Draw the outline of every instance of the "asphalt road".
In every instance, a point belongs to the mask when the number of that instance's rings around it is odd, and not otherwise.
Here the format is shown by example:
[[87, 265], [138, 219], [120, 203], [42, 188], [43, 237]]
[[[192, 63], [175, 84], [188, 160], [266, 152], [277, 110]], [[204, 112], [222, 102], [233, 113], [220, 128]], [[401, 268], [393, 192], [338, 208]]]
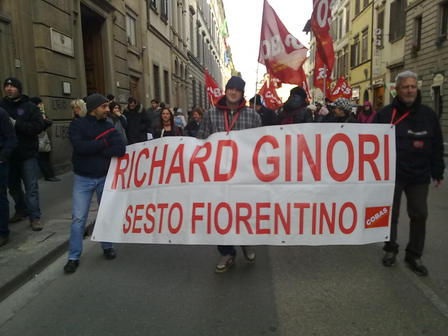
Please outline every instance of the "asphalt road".
[[[234, 268], [223, 274], [214, 274], [214, 267], [219, 255], [213, 246], [121, 245], [116, 248], [119, 255], [113, 262], [104, 260], [97, 243], [88, 242], [78, 270], [74, 275], [66, 275], [61, 271], [67, 256], [61, 257], [35, 278], [0, 304], [0, 335], [14, 336], [67, 335], [387, 335], [448, 335], [448, 275], [446, 243], [448, 234], [447, 215], [448, 187], [443, 188], [431, 191], [427, 241], [424, 260], [430, 271], [430, 277], [420, 278], [406, 268], [403, 261], [404, 253], [400, 253], [398, 265], [389, 269], [381, 266], [382, 244], [358, 246], [287, 247], [257, 247], [257, 260], [255, 264], [246, 264], [240, 253]], [[406, 218], [403, 213], [399, 234], [402, 246], [406, 244], [407, 232]]]

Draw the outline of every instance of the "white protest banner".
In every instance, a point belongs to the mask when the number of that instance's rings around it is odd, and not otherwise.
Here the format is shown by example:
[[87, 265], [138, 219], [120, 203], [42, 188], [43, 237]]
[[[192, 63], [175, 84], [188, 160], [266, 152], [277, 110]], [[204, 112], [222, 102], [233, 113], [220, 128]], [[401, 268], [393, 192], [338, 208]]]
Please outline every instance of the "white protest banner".
[[92, 239], [98, 241], [135, 243], [247, 245], [312, 245], [363, 244], [388, 240], [395, 178], [395, 129], [390, 125], [368, 124], [333, 124], [307, 123], [265, 127], [247, 130], [217, 133], [204, 140], [187, 137], [167, 137], [128, 146], [124, 156], [111, 162]]

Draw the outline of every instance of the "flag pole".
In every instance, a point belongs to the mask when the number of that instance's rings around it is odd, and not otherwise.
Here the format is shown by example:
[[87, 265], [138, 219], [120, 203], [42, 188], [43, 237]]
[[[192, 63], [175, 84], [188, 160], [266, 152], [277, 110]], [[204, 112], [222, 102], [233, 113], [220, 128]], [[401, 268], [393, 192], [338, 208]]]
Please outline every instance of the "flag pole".
[[257, 102], [257, 92], [258, 78], [259, 64], [257, 61], [256, 75], [255, 82], [255, 86], [254, 103], [254, 109], [255, 109]]
[[326, 94], [327, 86], [326, 88], [327, 72], [327, 67], [325, 63], [324, 68], [324, 86], [323, 91], [324, 95], [323, 99], [324, 103], [326, 99]]

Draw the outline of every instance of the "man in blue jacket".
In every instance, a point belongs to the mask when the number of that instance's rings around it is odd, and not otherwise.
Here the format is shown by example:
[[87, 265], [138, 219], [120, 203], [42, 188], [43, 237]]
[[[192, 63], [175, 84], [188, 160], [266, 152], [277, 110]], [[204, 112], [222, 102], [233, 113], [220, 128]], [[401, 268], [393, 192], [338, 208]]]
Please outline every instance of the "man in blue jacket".
[[[79, 265], [79, 261], [82, 250], [82, 242], [92, 196], [95, 192], [99, 203], [101, 198], [109, 165], [112, 157], [122, 157], [125, 153], [125, 145], [122, 137], [112, 124], [106, 121], [109, 110], [109, 102], [107, 98], [96, 93], [87, 96], [86, 105], [88, 114], [83, 118], [75, 119], [69, 126], [69, 137], [74, 150], [72, 160], [74, 172], [73, 203], [71, 233], [70, 237], [68, 261], [64, 268], [65, 273], [74, 273]], [[102, 242], [103, 253], [105, 258], [109, 260], [114, 259], [116, 255], [111, 243]]]
[[9, 239], [9, 230], [8, 226], [9, 214], [9, 204], [7, 194], [9, 167], [9, 158], [12, 152], [17, 145], [16, 137], [12, 123], [8, 114], [3, 108], [0, 108], [0, 247], [8, 243]]

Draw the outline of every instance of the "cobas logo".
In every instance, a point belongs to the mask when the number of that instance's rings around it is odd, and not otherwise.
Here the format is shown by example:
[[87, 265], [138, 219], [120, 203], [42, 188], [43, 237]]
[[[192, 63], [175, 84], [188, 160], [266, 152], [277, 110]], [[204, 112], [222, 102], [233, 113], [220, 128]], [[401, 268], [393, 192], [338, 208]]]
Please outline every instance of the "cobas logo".
[[387, 227], [389, 224], [389, 220], [391, 211], [391, 207], [389, 206], [385, 206], [381, 207], [368, 207], [366, 208], [365, 217], [365, 228], [370, 228]]

